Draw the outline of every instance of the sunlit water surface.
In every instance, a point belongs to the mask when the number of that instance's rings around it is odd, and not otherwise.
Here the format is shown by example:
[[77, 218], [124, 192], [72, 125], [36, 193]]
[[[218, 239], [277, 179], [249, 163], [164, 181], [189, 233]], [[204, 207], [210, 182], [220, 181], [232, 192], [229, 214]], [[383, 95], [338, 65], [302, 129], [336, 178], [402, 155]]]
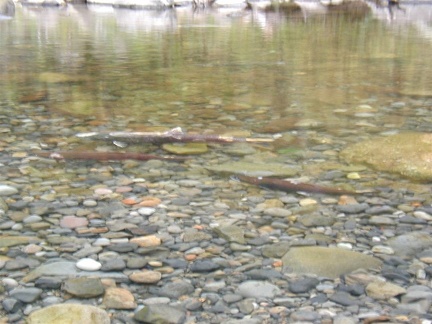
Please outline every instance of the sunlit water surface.
[[[233, 10], [209, 10], [194, 11], [190, 8], [161, 11], [137, 11], [104, 7], [69, 6], [65, 8], [17, 8], [15, 18], [0, 21], [0, 94], [2, 102], [24, 108], [25, 113], [32, 118], [32, 107], [43, 106], [68, 127], [83, 131], [100, 130], [141, 130], [166, 129], [179, 126], [187, 130], [218, 133], [289, 134], [296, 138], [292, 145], [307, 148], [321, 143], [331, 145], [337, 150], [360, 139], [407, 130], [431, 131], [432, 125], [432, 39], [429, 27], [404, 21], [410, 11], [398, 12], [393, 21], [386, 9], [375, 9], [373, 13], [365, 15], [336, 15], [300, 12], [291, 15]], [[27, 96], [36, 97], [42, 93], [45, 100], [40, 102], [23, 99]], [[73, 115], [74, 125], [67, 121]]]

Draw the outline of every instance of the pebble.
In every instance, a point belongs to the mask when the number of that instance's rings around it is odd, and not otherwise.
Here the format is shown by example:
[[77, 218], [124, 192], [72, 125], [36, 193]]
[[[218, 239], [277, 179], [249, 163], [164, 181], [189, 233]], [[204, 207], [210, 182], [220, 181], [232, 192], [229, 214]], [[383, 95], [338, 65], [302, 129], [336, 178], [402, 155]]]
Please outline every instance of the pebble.
[[17, 188], [7, 185], [0, 184], [0, 196], [8, 196], [16, 194], [19, 192]]
[[95, 271], [99, 270], [102, 266], [103, 265], [99, 262], [95, 260], [88, 258], [83, 258], [76, 263], [76, 267], [79, 269], [86, 271]]

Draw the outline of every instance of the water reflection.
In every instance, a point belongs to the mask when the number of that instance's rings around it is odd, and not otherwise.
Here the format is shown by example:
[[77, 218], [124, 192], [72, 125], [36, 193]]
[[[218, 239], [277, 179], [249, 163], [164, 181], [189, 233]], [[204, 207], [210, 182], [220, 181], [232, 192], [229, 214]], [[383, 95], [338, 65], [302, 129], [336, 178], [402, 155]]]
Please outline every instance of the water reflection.
[[[336, 10], [317, 3], [304, 3], [299, 11], [288, 14], [275, 11], [234, 9], [193, 11], [189, 8], [160, 11], [137, 11], [95, 6], [69, 6], [65, 9], [47, 8], [21, 8], [14, 19], [3, 24], [0, 33], [1, 95], [13, 103], [32, 93], [38, 94], [52, 111], [59, 114], [72, 114], [108, 120], [116, 116], [128, 117], [137, 124], [192, 127], [235, 128], [263, 131], [272, 122], [285, 121], [287, 126], [273, 125], [275, 131], [282, 132], [296, 127], [294, 120], [310, 121], [309, 126], [334, 131], [335, 125], [349, 132], [355, 124], [367, 132], [385, 125], [395, 128], [405, 127], [410, 109], [401, 109], [396, 113], [388, 108], [388, 102], [400, 100], [426, 100], [430, 95], [431, 73], [430, 44], [423, 30], [416, 28], [419, 24], [415, 7], [395, 13], [391, 24], [377, 18], [389, 9], [374, 5], [336, 14], [327, 14]], [[367, 113], [356, 111], [355, 107], [367, 103], [375, 120], [370, 120]]]

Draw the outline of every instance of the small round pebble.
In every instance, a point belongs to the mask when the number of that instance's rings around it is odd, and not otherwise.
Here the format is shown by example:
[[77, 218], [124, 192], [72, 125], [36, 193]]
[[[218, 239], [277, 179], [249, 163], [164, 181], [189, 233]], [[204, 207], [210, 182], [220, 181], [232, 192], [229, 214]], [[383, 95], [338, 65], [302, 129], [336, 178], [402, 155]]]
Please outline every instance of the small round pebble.
[[76, 264], [76, 267], [79, 269], [86, 271], [95, 271], [99, 270], [102, 266], [102, 264], [101, 263], [90, 258], [82, 258], [84, 259], [80, 259]]

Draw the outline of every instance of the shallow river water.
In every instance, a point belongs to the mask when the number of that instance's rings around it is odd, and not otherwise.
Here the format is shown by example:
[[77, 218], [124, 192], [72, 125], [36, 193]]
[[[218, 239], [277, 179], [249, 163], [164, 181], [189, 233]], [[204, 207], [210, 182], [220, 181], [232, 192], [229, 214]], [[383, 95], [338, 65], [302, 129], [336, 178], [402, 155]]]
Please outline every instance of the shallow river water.
[[[327, 12], [317, 3], [305, 2], [301, 11], [289, 14], [234, 8], [193, 10], [189, 8], [159, 11], [116, 9], [110, 7], [70, 5], [66, 8], [49, 8], [17, 7], [14, 18], [0, 20], [0, 93], [3, 104], [11, 109], [17, 109], [17, 115], [23, 111], [30, 119], [37, 116], [37, 107], [43, 107], [53, 119], [46, 122], [74, 131], [122, 130], [133, 131], [165, 130], [178, 126], [189, 131], [226, 134], [284, 136], [285, 142], [267, 149], [277, 154], [287, 154], [323, 145], [320, 150], [331, 156], [346, 145], [374, 135], [397, 133], [404, 130], [431, 131], [432, 42], [427, 20], [429, 6], [413, 5], [390, 10], [370, 4], [370, 13]], [[48, 137], [58, 131], [46, 127]]]
[[[62, 8], [19, 7], [12, 19], [0, 18], [0, 323], [58, 323], [58, 318], [69, 323], [112, 323], [296, 323], [431, 323], [432, 288], [432, 203], [430, 183], [403, 179], [390, 168], [379, 171], [343, 160], [345, 151], [360, 141], [386, 136], [399, 139], [402, 131], [413, 131], [424, 135], [395, 145], [395, 151], [422, 157], [429, 172], [432, 119], [432, 5], [409, 4], [390, 9], [373, 4], [350, 11], [325, 8], [314, 2], [303, 2], [301, 11], [287, 13], [231, 8], [193, 10], [189, 7], [163, 11], [115, 9], [108, 7], [72, 5]], [[178, 127], [192, 133], [229, 135], [274, 140], [270, 143], [163, 145], [114, 143], [76, 137], [77, 133], [120, 131], [163, 131]], [[273, 175], [345, 190], [334, 195], [268, 190], [235, 180], [232, 176], [247, 171], [253, 175]], [[69, 161], [85, 151], [165, 154], [176, 154], [186, 149], [185, 161]], [[60, 150], [67, 160], [46, 158]], [[376, 157], [381, 147], [375, 146], [365, 155]], [[392, 163], [394, 167], [411, 160], [405, 157]], [[426, 152], [418, 152], [421, 143]]]

